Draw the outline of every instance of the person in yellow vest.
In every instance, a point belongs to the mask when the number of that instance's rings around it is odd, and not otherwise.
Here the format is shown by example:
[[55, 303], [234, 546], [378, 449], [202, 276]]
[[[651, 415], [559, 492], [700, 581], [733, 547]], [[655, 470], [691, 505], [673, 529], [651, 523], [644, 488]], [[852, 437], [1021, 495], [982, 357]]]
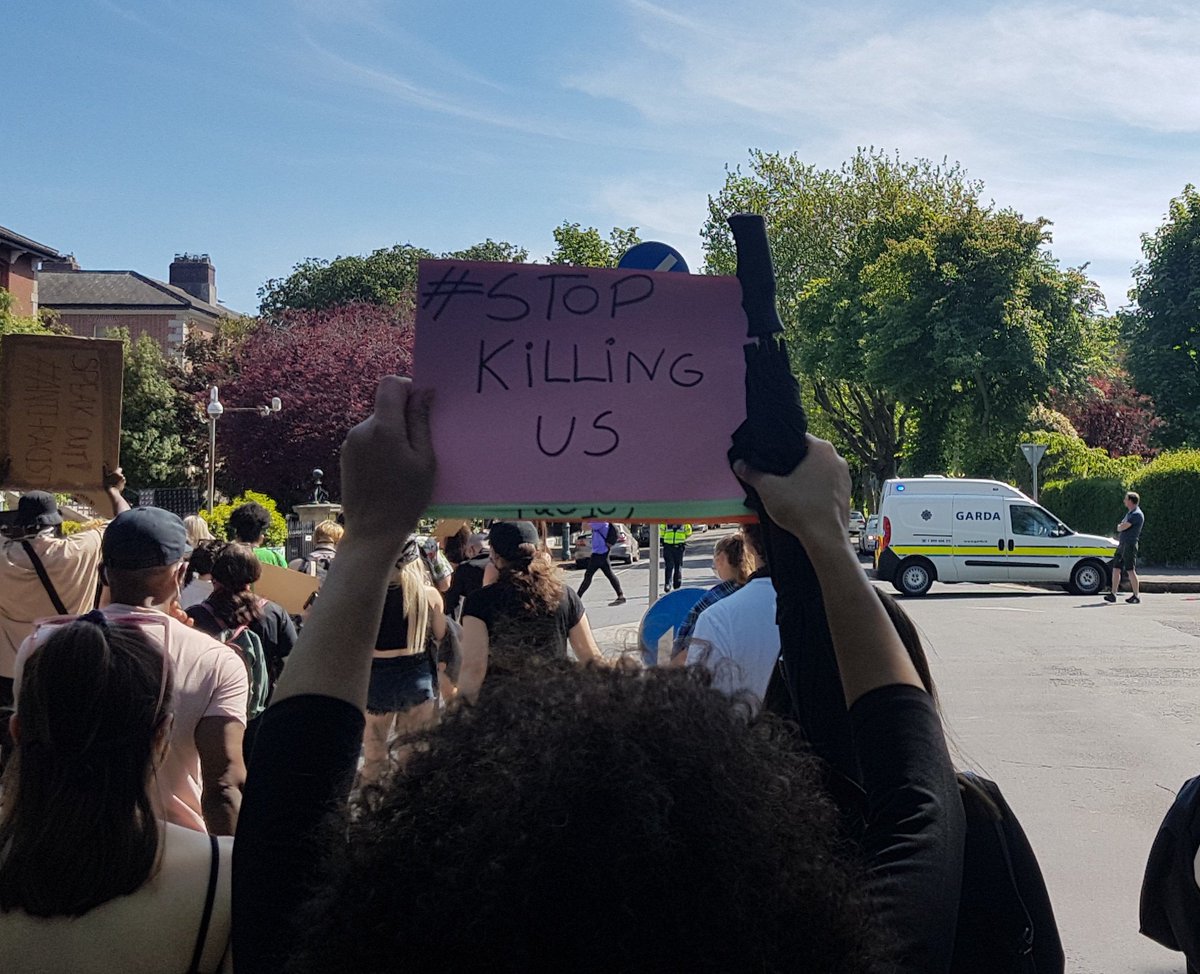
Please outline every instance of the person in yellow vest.
[[665, 574], [664, 591], [668, 592], [682, 587], [682, 572], [683, 560], [686, 544], [692, 533], [691, 524], [667, 523], [659, 526], [660, 537], [665, 565]]

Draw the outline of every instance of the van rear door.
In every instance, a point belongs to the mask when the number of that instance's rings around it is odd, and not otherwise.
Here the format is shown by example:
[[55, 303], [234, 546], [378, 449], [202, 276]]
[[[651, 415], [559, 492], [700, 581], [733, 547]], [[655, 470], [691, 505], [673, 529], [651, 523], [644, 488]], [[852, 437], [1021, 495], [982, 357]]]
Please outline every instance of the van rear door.
[[986, 495], [954, 495], [954, 560], [958, 581], [996, 582], [1007, 581], [1009, 577], [1008, 540], [1007, 521], [1004, 510], [1004, 501], [1001, 497]]

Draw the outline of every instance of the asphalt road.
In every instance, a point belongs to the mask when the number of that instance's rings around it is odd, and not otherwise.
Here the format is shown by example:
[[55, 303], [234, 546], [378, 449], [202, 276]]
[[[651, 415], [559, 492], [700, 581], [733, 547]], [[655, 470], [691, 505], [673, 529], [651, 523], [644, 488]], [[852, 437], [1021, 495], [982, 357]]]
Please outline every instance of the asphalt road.
[[[1138, 898], [1146, 857], [1159, 824], [1181, 783], [1200, 771], [1197, 717], [1200, 712], [1200, 596], [1148, 595], [1139, 607], [1009, 585], [935, 587], [928, 597], [903, 603], [922, 630], [958, 764], [996, 780], [1023, 824], [1042, 863], [1067, 952], [1067, 970], [1079, 974], [1183, 974], [1182, 958], [1138, 935]], [[592, 624], [608, 647], [632, 643], [647, 602], [647, 565], [618, 570], [630, 602], [610, 609], [611, 591], [600, 576], [585, 599]], [[690, 544], [685, 570], [686, 584], [711, 585], [711, 546], [718, 534], [711, 532]]]

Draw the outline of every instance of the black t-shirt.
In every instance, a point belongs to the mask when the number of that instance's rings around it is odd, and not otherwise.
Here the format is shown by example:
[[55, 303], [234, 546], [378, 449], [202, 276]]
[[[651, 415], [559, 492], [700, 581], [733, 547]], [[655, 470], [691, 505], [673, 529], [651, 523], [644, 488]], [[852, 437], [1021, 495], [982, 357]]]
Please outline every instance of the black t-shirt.
[[[868, 821], [863, 846], [867, 867], [864, 885], [876, 919], [895, 934], [903, 974], [947, 970], [954, 938], [963, 855], [963, 813], [956, 780], [947, 755], [940, 721], [928, 695], [912, 687], [893, 685], [869, 692], [849, 710], [862, 763]], [[233, 868], [232, 937], [238, 969], [264, 974], [281, 971], [295, 940], [294, 922], [301, 908], [316, 887], [324, 855], [322, 823], [347, 800], [356, 770], [364, 725], [363, 713], [346, 701], [306, 694], [270, 706], [263, 717], [241, 806]]]
[[569, 632], [584, 618], [584, 606], [574, 589], [565, 585], [558, 606], [550, 613], [531, 613], [522, 605], [519, 592], [503, 580], [470, 594], [465, 600], [463, 615], [480, 619], [487, 628], [489, 636], [489, 652], [494, 656], [499, 652], [502, 658], [505, 649], [519, 650], [522, 654], [562, 659], [567, 653]]
[[468, 596], [482, 588], [488, 560], [487, 556], [460, 563], [454, 570], [449, 588], [444, 597], [446, 615], [454, 616], [460, 606]]

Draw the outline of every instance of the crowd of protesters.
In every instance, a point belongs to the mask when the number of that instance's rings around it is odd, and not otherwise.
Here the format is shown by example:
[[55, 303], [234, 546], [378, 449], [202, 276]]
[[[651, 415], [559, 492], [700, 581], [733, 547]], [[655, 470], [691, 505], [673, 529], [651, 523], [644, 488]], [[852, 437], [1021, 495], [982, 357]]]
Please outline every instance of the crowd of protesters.
[[580, 597], [597, 570], [625, 597], [607, 562], [614, 535], [607, 521], [589, 524], [589, 569], [579, 593], [565, 583], [532, 522], [495, 522], [485, 534], [464, 528], [439, 542], [416, 531], [436, 477], [429, 427], [432, 399], [392, 376], [380, 382], [374, 415], [350, 432], [342, 449], [343, 521], [318, 524], [312, 551], [289, 566], [317, 578], [321, 591], [302, 621], [253, 592], [265, 565], [284, 563], [264, 542], [269, 515], [253, 503], [233, 511], [230, 542], [212, 538], [204, 521], [124, 504], [119, 470], [108, 478], [113, 520], [64, 539], [53, 495], [25, 494], [0, 569], [0, 703], [11, 709], [0, 790], [0, 971], [275, 972], [447, 970], [934, 972], [1062, 972], [1064, 953], [1035, 853], [997, 785], [952, 766], [924, 648], [902, 608], [870, 584], [846, 542], [847, 467], [829, 444], [811, 438], [807, 458], [786, 478], [738, 467], [777, 527], [802, 544], [820, 584], [833, 659], [809, 694], [836, 698], [847, 717], [840, 742], [807, 722], [805, 707], [771, 704], [781, 662], [776, 579], [791, 570], [787, 548], [771, 563], [758, 525], [720, 539], [712, 557], [719, 583], [701, 597], [677, 633], [670, 665], [649, 669], [601, 654]]

